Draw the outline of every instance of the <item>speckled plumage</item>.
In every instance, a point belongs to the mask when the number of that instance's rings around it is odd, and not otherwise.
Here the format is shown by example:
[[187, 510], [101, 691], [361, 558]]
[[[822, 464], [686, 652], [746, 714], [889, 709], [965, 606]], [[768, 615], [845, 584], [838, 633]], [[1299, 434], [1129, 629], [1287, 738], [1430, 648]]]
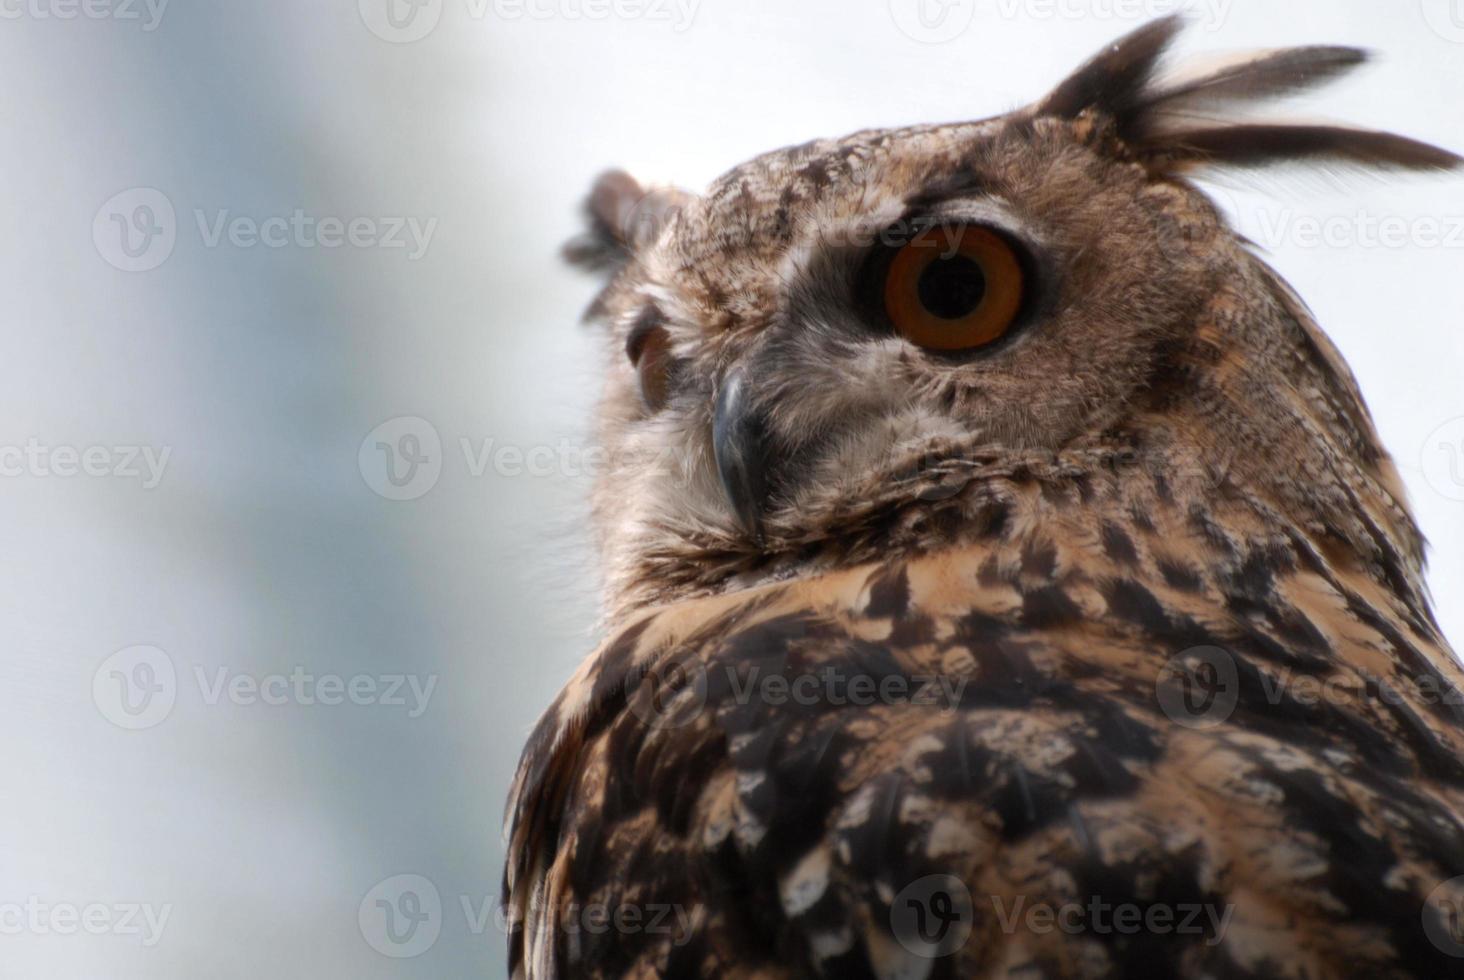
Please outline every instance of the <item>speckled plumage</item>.
[[[614, 463], [596, 492], [597, 525], [607, 570], [607, 641], [577, 672], [531, 736], [511, 798], [505, 903], [512, 917], [511, 963], [516, 977], [1288, 977], [1464, 975], [1464, 962], [1432, 938], [1463, 898], [1464, 835], [1464, 676], [1432, 616], [1422, 578], [1423, 544], [1350, 373], [1302, 304], [1182, 175], [1195, 165], [1257, 165], [1305, 158], [1415, 168], [1453, 166], [1454, 156], [1401, 138], [1324, 128], [1196, 123], [1224, 107], [1320, 82], [1361, 60], [1349, 49], [1305, 49], [1237, 63], [1197, 81], [1156, 84], [1152, 67], [1178, 25], [1168, 19], [1116, 43], [1035, 107], [985, 122], [868, 132], [777, 152], [742, 165], [699, 197], [607, 177], [592, 198], [595, 233], [574, 254], [609, 265], [614, 276], [595, 307], [615, 339], [601, 431]], [[863, 259], [879, 232], [919, 214], [1016, 228], [1042, 256], [1045, 301], [1009, 342], [972, 356], [936, 356], [878, 329], [857, 303]], [[971, 895], [969, 939], [934, 957], [893, 925], [891, 905], [908, 885], [935, 874], [956, 878]], [[1208, 908], [1192, 932], [1044, 929], [1006, 915], [1018, 902], [1062, 908], [1097, 898], [1142, 909]], [[734, 376], [759, 424], [758, 482], [733, 493], [718, 479], [712, 415]], [[1226, 710], [1189, 718], [1177, 712], [1200, 656], [1218, 657], [1229, 673]], [[585, 909], [634, 911], [634, 920], [586, 923]]]

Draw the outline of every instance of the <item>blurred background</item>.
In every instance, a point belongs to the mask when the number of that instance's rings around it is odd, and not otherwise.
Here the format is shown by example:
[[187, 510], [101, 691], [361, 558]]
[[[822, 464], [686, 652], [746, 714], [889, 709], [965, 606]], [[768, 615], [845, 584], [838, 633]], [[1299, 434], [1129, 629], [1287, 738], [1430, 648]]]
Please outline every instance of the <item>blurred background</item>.
[[[504, 795], [526, 731], [594, 640], [595, 574], [584, 531], [586, 425], [597, 389], [598, 337], [577, 321], [595, 286], [556, 261], [593, 174], [610, 165], [695, 188], [763, 149], [870, 126], [985, 117], [1031, 101], [1105, 41], [1181, 4], [1159, 0], [268, 0], [247, 4], [142, 0], [0, 1], [1, 279], [8, 308], [0, 383], [0, 978], [502, 977], [505, 941], [497, 905]], [[1354, 366], [1432, 542], [1432, 583], [1447, 632], [1464, 642], [1464, 180], [1267, 178], [1215, 188], [1223, 205], [1301, 291]], [[1182, 52], [1324, 42], [1379, 48], [1381, 65], [1304, 103], [1304, 111], [1464, 147], [1464, 1], [1197, 1]]]

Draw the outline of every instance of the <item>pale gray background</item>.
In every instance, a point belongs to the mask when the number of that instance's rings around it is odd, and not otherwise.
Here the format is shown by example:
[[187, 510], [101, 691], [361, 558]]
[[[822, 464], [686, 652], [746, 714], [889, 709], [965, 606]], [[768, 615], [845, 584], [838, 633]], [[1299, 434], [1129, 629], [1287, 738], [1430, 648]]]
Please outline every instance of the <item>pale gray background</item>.
[[[171, 447], [169, 466], [156, 490], [122, 477], [0, 477], [0, 747], [0, 903], [171, 905], [171, 916], [156, 946], [129, 935], [0, 934], [0, 976], [34, 978], [448, 977], [502, 974], [503, 938], [492, 921], [478, 934], [462, 910], [496, 897], [502, 854], [497, 827], [511, 770], [529, 725], [592, 641], [594, 578], [582, 537], [583, 478], [471, 472], [458, 440], [521, 447], [581, 443], [596, 386], [596, 337], [576, 321], [594, 286], [556, 263], [556, 246], [576, 229], [576, 202], [596, 171], [611, 164], [696, 187], [756, 151], [868, 126], [983, 117], [1032, 100], [1100, 44], [1174, 5], [1153, 0], [962, 0], [947, 12], [960, 34], [940, 44], [901, 32], [887, 0], [700, 0], [693, 17], [572, 18], [584, 0], [535, 0], [540, 20], [472, 0], [430, 0], [417, 16], [439, 20], [420, 41], [396, 44], [372, 33], [387, 0], [238, 3], [175, 0], [151, 32], [141, 19], [59, 19], [67, 0], [29, 0], [0, 22], [0, 159], [4, 180], [0, 275], [9, 310], [0, 374], [0, 445]], [[1464, 630], [1464, 484], [1450, 479], [1440, 442], [1464, 440], [1464, 402], [1464, 240], [1376, 245], [1350, 234], [1354, 215], [1464, 223], [1464, 181], [1267, 179], [1228, 184], [1227, 206], [1309, 301], [1355, 367], [1432, 542], [1438, 612], [1457, 642]], [[1385, 62], [1301, 108], [1464, 148], [1464, 0], [1211, 1], [1181, 45], [1185, 52], [1312, 41], [1378, 47]], [[388, 249], [205, 246], [194, 209], [263, 218], [299, 208], [318, 218], [409, 216], [438, 222], [425, 257]], [[437, 676], [436, 693], [418, 719], [396, 706], [207, 703], [194, 669], [261, 677], [300, 667], [313, 674]], [[426, 496], [398, 503], [374, 494], [358, 465], [358, 448], [375, 425], [401, 415], [427, 419], [443, 440], [440, 479]], [[91, 230], [103, 202], [132, 187], [158, 188], [176, 208], [176, 250], [156, 270], [128, 273], [107, 264]], [[112, 653], [140, 643], [164, 650], [177, 671], [176, 706], [160, 724], [135, 732], [115, 726], [92, 694], [93, 674]], [[425, 875], [442, 896], [439, 939], [416, 958], [388, 959], [367, 944], [357, 910], [376, 883], [396, 874]], [[1342, 218], [1332, 246], [1309, 241], [1305, 220]]]

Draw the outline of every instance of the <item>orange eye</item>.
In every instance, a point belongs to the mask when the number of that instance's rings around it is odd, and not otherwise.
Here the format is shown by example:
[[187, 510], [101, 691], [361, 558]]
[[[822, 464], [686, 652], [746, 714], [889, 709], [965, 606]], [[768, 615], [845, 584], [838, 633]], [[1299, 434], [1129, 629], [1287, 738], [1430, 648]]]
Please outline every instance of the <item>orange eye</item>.
[[887, 313], [899, 333], [917, 345], [934, 350], [956, 351], [982, 347], [999, 339], [1008, 331], [1021, 310], [1025, 290], [1023, 267], [1008, 241], [986, 228], [973, 225], [949, 228], [939, 227], [925, 231], [903, 246], [890, 265], [885, 283], [884, 300]]

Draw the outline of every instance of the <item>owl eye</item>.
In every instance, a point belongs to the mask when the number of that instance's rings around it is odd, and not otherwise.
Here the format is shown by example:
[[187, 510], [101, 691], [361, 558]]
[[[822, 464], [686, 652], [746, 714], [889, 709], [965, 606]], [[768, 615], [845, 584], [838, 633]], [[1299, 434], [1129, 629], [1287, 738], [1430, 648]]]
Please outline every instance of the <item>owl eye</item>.
[[1022, 261], [1007, 240], [989, 229], [975, 225], [929, 228], [904, 245], [896, 254], [887, 271], [883, 298], [887, 315], [901, 335], [923, 348], [946, 351], [968, 350], [989, 345], [1006, 334], [1020, 314], [1026, 287]]

